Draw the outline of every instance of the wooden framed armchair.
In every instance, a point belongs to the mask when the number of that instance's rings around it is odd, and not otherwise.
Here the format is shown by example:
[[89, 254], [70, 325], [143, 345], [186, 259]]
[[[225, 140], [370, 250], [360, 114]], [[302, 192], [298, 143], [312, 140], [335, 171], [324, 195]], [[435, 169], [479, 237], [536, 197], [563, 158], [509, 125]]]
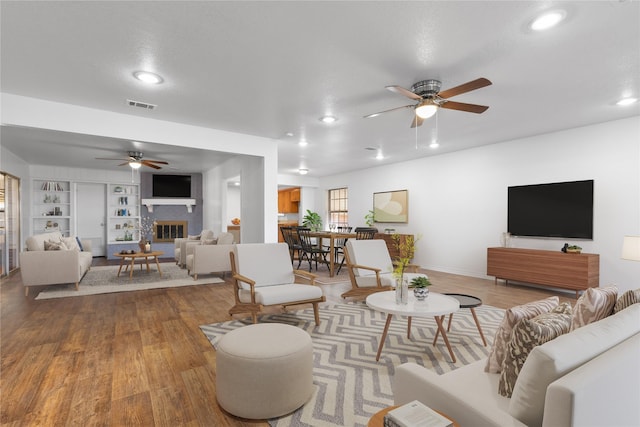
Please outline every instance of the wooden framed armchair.
[[[230, 316], [241, 313], [251, 313], [253, 323], [257, 323], [257, 314], [261, 312], [264, 306], [280, 305], [284, 307], [309, 303], [313, 306], [316, 326], [320, 324], [318, 304], [325, 301], [322, 289], [315, 284], [316, 275], [305, 271], [293, 269], [290, 257], [288, 245], [284, 243], [238, 244], [229, 255], [234, 285], [235, 304], [229, 311]], [[307, 284], [299, 282], [303, 279]]]
[[[342, 298], [353, 297], [365, 297], [372, 293], [391, 290], [395, 288], [395, 279], [393, 275], [393, 262], [391, 258], [385, 241], [381, 239], [361, 240], [350, 239], [345, 243], [344, 253], [352, 289], [342, 294]], [[416, 273], [419, 267], [415, 265], [409, 265], [403, 276], [410, 280], [418, 276], [428, 277], [424, 274]]]

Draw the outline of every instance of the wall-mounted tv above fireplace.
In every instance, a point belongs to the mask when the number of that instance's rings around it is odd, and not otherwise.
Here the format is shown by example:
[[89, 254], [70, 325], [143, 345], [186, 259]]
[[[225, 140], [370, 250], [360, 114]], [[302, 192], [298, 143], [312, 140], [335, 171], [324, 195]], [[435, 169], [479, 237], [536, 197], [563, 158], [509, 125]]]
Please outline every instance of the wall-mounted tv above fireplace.
[[593, 201], [594, 181], [590, 180], [508, 187], [508, 224], [507, 231], [516, 236], [546, 237], [561, 238], [593, 239]]
[[191, 198], [191, 175], [178, 175], [154, 174], [152, 182], [152, 197], [163, 198]]

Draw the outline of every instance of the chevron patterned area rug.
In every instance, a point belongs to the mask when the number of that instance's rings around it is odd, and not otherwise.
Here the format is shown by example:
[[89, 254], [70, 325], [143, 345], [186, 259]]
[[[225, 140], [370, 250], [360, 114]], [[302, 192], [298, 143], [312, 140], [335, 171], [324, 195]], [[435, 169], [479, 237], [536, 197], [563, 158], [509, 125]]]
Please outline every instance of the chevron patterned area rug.
[[[290, 415], [269, 421], [272, 427], [293, 426], [366, 426], [370, 417], [381, 409], [393, 404], [392, 380], [396, 366], [406, 362], [413, 362], [424, 366], [440, 374], [457, 368], [487, 356], [494, 335], [504, 315], [504, 310], [484, 305], [475, 309], [489, 346], [484, 347], [469, 310], [463, 308], [455, 314], [448, 336], [458, 362], [452, 364], [445, 343], [440, 338], [436, 346], [432, 345], [436, 324], [433, 318], [413, 318], [411, 339], [407, 339], [406, 331], [407, 323], [406, 318], [393, 317], [379, 362], [374, 361], [386, 318], [386, 314], [369, 309], [363, 302], [355, 303], [324, 306], [320, 309], [321, 326], [315, 326], [312, 308], [293, 312], [261, 316], [258, 321], [285, 323], [299, 327], [307, 331], [312, 337], [314, 349], [314, 379], [315, 391], [309, 402]], [[225, 333], [248, 324], [248, 320], [234, 320], [200, 327], [214, 347], [218, 341]]]

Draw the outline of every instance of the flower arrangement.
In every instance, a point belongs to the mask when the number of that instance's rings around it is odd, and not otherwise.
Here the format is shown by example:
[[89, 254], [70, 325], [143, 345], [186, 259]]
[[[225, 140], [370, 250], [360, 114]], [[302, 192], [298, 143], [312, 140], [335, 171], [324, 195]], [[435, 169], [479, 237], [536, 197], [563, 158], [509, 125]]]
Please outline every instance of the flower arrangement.
[[413, 258], [415, 253], [415, 244], [420, 238], [419, 236], [416, 240], [413, 235], [406, 235], [403, 239], [400, 234], [396, 233], [391, 236], [391, 237], [398, 252], [398, 256], [394, 260], [394, 265], [393, 274], [396, 279], [402, 280], [404, 275], [405, 270]]
[[147, 216], [141, 217], [140, 226], [141, 239], [151, 240], [148, 236], [155, 236], [156, 220]]

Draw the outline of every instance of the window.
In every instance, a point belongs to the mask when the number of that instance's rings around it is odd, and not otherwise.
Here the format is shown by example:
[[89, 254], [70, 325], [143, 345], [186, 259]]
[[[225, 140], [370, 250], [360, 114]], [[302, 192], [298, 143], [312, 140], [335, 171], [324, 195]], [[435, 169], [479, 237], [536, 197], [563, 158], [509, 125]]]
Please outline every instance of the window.
[[338, 226], [348, 226], [348, 188], [329, 189], [329, 224], [334, 224]]

